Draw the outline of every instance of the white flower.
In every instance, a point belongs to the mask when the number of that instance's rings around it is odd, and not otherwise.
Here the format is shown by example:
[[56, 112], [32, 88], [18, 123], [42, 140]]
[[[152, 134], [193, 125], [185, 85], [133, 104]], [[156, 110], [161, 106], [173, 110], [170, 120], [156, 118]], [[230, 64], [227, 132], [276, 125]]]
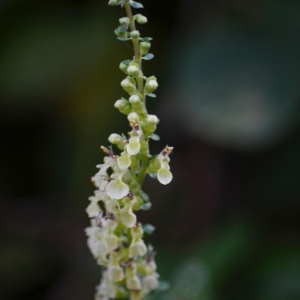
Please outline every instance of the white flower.
[[88, 215], [90, 218], [97, 217], [99, 215], [100, 209], [99, 205], [98, 204], [99, 199], [96, 197], [89, 197], [89, 199], [91, 202], [86, 209], [86, 211]]
[[97, 240], [98, 241], [91, 240], [93, 239], [88, 239], [88, 245], [90, 249], [92, 254], [93, 254], [94, 258], [98, 258], [99, 256], [105, 254], [103, 253], [107, 253], [105, 244], [101, 241]]
[[99, 171], [93, 178], [92, 176], [92, 180], [97, 187], [101, 190], [103, 191], [108, 182], [103, 178], [108, 178], [107, 169], [116, 165], [116, 161], [115, 159], [108, 156], [104, 158], [104, 164], [100, 164], [96, 166], [101, 169]]
[[156, 289], [159, 285], [159, 283], [157, 279], [157, 276], [154, 275], [156, 274], [152, 275], [151, 275], [144, 277], [142, 283], [143, 283], [143, 287], [146, 293], [150, 292], [152, 290]]
[[139, 140], [139, 136], [133, 136], [129, 139], [129, 143], [126, 146], [126, 148], [127, 152], [131, 155], [135, 155], [139, 153], [141, 146]]
[[141, 284], [140, 279], [136, 276], [132, 276], [134, 277], [127, 278], [126, 283], [127, 288], [130, 290], [140, 290], [141, 288]]
[[171, 182], [173, 177], [172, 173], [168, 170], [170, 169], [169, 164], [170, 161], [169, 156], [173, 149], [172, 147], [166, 147], [157, 157], [157, 159], [160, 163], [160, 168], [157, 173], [157, 177], [159, 182], [165, 185]]
[[106, 187], [106, 191], [109, 197], [113, 198], [114, 199], [120, 199], [126, 196], [129, 192], [129, 188], [122, 180], [122, 178], [125, 172], [123, 171], [116, 174], [115, 173], [116, 179], [112, 180]]
[[124, 272], [122, 268], [119, 264], [113, 264], [115, 265], [110, 265], [107, 270], [108, 276], [109, 279], [114, 282], [118, 282], [123, 280], [125, 275], [124, 276]]
[[118, 246], [119, 240], [117, 236], [113, 234], [109, 234], [111, 235], [106, 235], [104, 238], [105, 247], [109, 253], [110, 250], [111, 251], [115, 250]]
[[124, 170], [129, 168], [131, 164], [131, 161], [130, 156], [129, 156], [127, 151], [123, 151], [125, 152], [122, 152], [120, 157], [118, 157], [117, 161], [118, 165], [121, 170]]
[[171, 172], [165, 167], [161, 168], [160, 168], [157, 173], [157, 177], [159, 182], [165, 185], [171, 182], [173, 177]]
[[133, 240], [129, 248], [129, 254], [130, 258], [132, 258], [138, 256], [144, 256], [147, 252], [147, 248], [143, 240], [141, 239], [139, 239], [136, 241]]
[[119, 204], [116, 200], [110, 199], [105, 202], [105, 204], [106, 210], [111, 213], [116, 214], [119, 212], [120, 208]]
[[[104, 300], [106, 296], [107, 298], [108, 299], [113, 299], [116, 297], [117, 291], [117, 285], [111, 281], [108, 277], [108, 274], [106, 270], [104, 273], [103, 271], [103, 275], [101, 283], [96, 287], [97, 291], [97, 295], [95, 296], [99, 297], [101, 296]], [[99, 299], [101, 299], [100, 297]]]
[[136, 215], [132, 212], [132, 208], [127, 205], [121, 210], [120, 214], [120, 218], [123, 224], [127, 226], [128, 228], [132, 228], [136, 223]]
[[152, 274], [156, 271], [157, 267], [155, 262], [151, 260], [151, 261], [146, 263], [144, 267], [145, 271], [148, 275]]

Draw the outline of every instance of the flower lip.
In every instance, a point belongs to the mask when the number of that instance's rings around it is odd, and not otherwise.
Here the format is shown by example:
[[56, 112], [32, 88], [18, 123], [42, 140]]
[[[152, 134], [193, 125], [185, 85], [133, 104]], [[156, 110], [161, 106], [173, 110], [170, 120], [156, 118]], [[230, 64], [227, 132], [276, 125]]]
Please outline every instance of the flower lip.
[[129, 187], [120, 179], [118, 178], [114, 180], [107, 184], [106, 189], [108, 196], [114, 199], [121, 199], [126, 196], [129, 192]]

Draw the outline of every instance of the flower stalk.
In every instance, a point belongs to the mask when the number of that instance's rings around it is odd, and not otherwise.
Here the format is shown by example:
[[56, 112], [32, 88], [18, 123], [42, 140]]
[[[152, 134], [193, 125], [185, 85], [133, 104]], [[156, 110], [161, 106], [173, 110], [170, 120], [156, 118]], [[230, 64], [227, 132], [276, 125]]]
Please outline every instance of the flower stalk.
[[120, 25], [115, 31], [119, 40], [124, 41], [132, 40], [134, 51], [133, 59], [122, 61], [119, 67], [127, 76], [120, 84], [129, 95], [129, 99], [123, 98], [116, 101], [115, 106], [121, 113], [126, 115], [131, 129], [127, 136], [114, 133], [110, 135], [108, 139], [112, 146], [108, 147], [100, 147], [106, 155], [103, 164], [97, 165], [99, 171], [91, 178], [96, 188], [93, 196], [89, 198], [90, 203], [86, 210], [88, 215], [91, 219], [91, 226], [86, 229], [89, 247], [98, 264], [104, 269], [100, 283], [96, 289], [95, 300], [123, 299], [138, 300], [145, 300], [147, 295], [159, 287], [159, 275], [156, 270], [155, 251], [151, 245], [146, 245], [143, 239], [144, 233], [151, 234], [155, 228], [149, 224], [143, 225], [137, 221], [136, 212], [140, 210], [148, 210], [151, 206], [148, 196], [141, 190], [147, 174], [156, 179], [164, 185], [170, 183], [172, 176], [169, 165], [169, 156], [174, 148], [166, 146], [158, 155], [150, 155], [149, 146], [150, 139], [156, 140], [160, 139], [155, 133], [159, 119], [154, 115], [148, 114], [146, 106], [146, 97], [156, 97], [153, 93], [158, 87], [156, 76], [145, 77], [142, 70], [142, 60], [151, 60], [154, 56], [149, 51], [151, 38], [142, 38], [136, 28], [135, 22], [142, 24], [147, 23], [147, 18], [141, 14], [133, 15], [132, 8], [138, 9], [144, 7], [140, 3], [130, 0], [110, 0], [108, 5], [120, 5], [124, 6], [127, 16], [120, 19]]

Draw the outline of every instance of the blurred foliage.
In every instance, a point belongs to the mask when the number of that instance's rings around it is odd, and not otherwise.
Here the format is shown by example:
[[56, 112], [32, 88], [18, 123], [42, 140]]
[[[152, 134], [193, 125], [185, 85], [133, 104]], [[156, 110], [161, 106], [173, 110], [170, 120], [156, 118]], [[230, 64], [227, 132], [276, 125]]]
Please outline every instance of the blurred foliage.
[[[152, 180], [146, 180], [146, 189], [154, 205], [149, 212], [140, 212], [139, 219], [156, 227], [155, 234], [149, 238], [158, 250], [157, 261], [162, 278], [170, 282], [170, 289], [160, 294], [153, 294], [151, 299], [190, 300], [272, 300], [300, 300], [300, 241], [299, 237], [300, 159], [299, 97], [300, 3], [295, 0], [258, 1], [254, 0], [173, 1], [171, 5], [163, 5], [158, 1], [144, 0], [149, 23], [141, 29], [145, 36], [153, 36], [154, 61], [143, 63], [147, 75], [157, 75], [160, 86], [157, 99], [149, 100], [150, 111], [157, 114], [161, 120], [158, 133], [175, 148], [171, 166], [174, 177], [173, 184], [163, 189]], [[106, 2], [77, 0], [29, 1], [1, 1], [0, 56], [0, 196], [3, 215], [0, 220], [1, 235], [0, 260], [0, 299], [9, 300], [43, 299], [47, 300], [92, 299], [95, 285], [99, 280], [100, 272], [87, 249], [83, 229], [89, 224], [84, 211], [93, 188], [89, 180], [103, 157], [99, 145], [107, 145], [107, 136], [112, 132], [126, 132], [126, 122], [113, 107], [114, 101], [123, 95], [119, 84], [123, 76], [117, 67], [121, 60], [131, 58], [132, 52], [129, 46], [116, 40], [112, 32], [124, 12], [109, 9]], [[154, 152], [166, 146], [160, 142], [153, 142]]]

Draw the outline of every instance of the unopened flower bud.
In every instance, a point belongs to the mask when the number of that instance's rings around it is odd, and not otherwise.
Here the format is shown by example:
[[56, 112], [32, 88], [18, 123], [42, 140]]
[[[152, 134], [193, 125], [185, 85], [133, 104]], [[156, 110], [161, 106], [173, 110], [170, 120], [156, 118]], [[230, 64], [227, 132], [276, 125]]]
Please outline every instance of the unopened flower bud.
[[119, 37], [123, 38], [127, 38], [128, 36], [126, 30], [125, 32], [121, 32], [116, 29], [115, 32], [115, 34]]
[[157, 125], [159, 121], [159, 120], [156, 115], [150, 115], [150, 113], [147, 117], [147, 123], [153, 125]]
[[153, 92], [157, 89], [158, 85], [156, 77], [153, 76], [149, 77], [146, 81], [145, 87], [145, 91], [148, 95], [149, 94]]
[[126, 99], [122, 98], [122, 99], [117, 100], [114, 105], [117, 109], [119, 109], [120, 112], [127, 115], [132, 112], [132, 108], [130, 104]]
[[139, 31], [135, 30], [133, 31], [131, 31], [130, 36], [134, 39], [138, 39], [140, 35]]
[[122, 61], [119, 66], [120, 70], [124, 72], [124, 73], [128, 75], [127, 71], [128, 65], [128, 61]]
[[134, 110], [135, 111], [141, 115], [143, 116], [146, 115], [146, 111], [144, 105], [144, 104], [141, 100], [141, 98], [137, 95], [132, 95], [129, 99], [129, 101], [131, 104]]
[[128, 118], [127, 116], [129, 122], [132, 121], [133, 121], [138, 124], [140, 121], [138, 114], [135, 112], [131, 112], [128, 116]]
[[122, 25], [123, 24], [127, 25], [125, 24], [129, 24], [130, 21], [128, 17], [123, 17], [119, 19], [119, 23]]
[[139, 76], [141, 73], [139, 64], [133, 61], [131, 61], [127, 69], [127, 73], [132, 76], [135, 77]]
[[142, 102], [141, 101], [141, 100], [139, 96], [137, 95], [132, 95], [129, 99], [129, 101], [130, 103], [135, 105]]
[[148, 52], [151, 46], [150, 42], [141, 42], [140, 45], [140, 51], [142, 55], [146, 55]]
[[140, 14], [137, 14], [135, 17], [137, 22], [140, 24], [144, 24], [147, 23], [147, 17], [144, 16]]
[[121, 83], [121, 85], [125, 91], [129, 93], [131, 96], [136, 90], [136, 83], [134, 79], [130, 77], [128, 77], [124, 79]]
[[156, 125], [158, 124], [159, 120], [156, 115], [148, 115], [146, 121], [147, 121], [144, 127], [144, 133], [146, 136], [150, 136], [154, 133], [156, 129]]
[[110, 135], [108, 139], [109, 142], [113, 144], [118, 144], [123, 141], [122, 137], [118, 134], [113, 133], [113, 134]]
[[108, 4], [109, 5], [114, 6], [119, 5], [121, 1], [119, 0], [110, 0]]

